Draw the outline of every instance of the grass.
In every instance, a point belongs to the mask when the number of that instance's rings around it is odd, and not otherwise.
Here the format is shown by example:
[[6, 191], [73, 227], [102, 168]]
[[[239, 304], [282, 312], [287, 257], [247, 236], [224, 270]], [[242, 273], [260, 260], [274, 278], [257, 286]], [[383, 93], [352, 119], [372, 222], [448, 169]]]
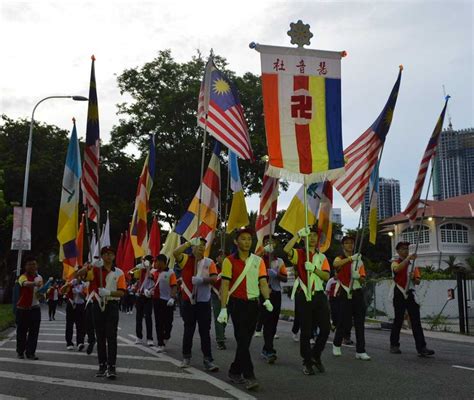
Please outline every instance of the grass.
[[10, 304], [0, 304], [0, 332], [10, 327], [14, 326], [15, 317], [14, 316], [12, 309], [12, 305]]

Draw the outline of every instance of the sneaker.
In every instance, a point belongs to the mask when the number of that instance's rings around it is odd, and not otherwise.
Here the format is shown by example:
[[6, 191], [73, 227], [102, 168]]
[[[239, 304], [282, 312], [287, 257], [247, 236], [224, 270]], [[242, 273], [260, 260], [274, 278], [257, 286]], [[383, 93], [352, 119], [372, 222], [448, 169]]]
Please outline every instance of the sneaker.
[[25, 357], [23, 353], [20, 354], [19, 352], [17, 355], [18, 360], [19, 359], [25, 359]]
[[191, 367], [190, 366], [190, 360], [191, 362], [190, 358], [184, 358], [182, 362], [179, 367], [184, 369], [185, 368]]
[[27, 359], [32, 360], [38, 360], [39, 358], [34, 354], [28, 355], [27, 353], [26, 357]]
[[255, 390], [258, 388], [259, 384], [259, 382], [255, 379], [257, 378], [250, 378], [246, 380], [245, 387], [248, 390]]
[[154, 346], [154, 341], [149, 339], [147, 341], [147, 346], [152, 347]]
[[90, 342], [87, 347], [86, 352], [89, 356], [92, 353], [94, 348], [95, 342]]
[[363, 353], [356, 353], [356, 354], [355, 358], [359, 360], [366, 361], [372, 360], [371, 359], [371, 357], [365, 352]]
[[315, 345], [316, 342], [314, 338], [311, 338], [310, 340], [310, 344], [313, 345]]
[[325, 368], [321, 361], [320, 357], [312, 358], [313, 364], [320, 373], [324, 373], [325, 372]]
[[49, 321], [52, 321], [52, 318], [50, 316]]
[[99, 369], [95, 376], [98, 377], [105, 377], [107, 372], [107, 366], [105, 364], [101, 364], [100, 366], [99, 364]]
[[84, 349], [85, 345], [82, 343], [81, 342], [78, 346], [78, 351], [80, 352]]
[[400, 346], [390, 346], [390, 353], [395, 354], [400, 354], [402, 353], [399, 347]]
[[262, 358], [267, 362], [267, 363], [272, 364], [276, 361], [277, 357], [275, 353], [274, 352], [270, 352], [263, 350], [261, 353]]
[[74, 350], [74, 346], [72, 345], [67, 345], [67, 347], [66, 347], [68, 351], [73, 351]]
[[298, 333], [293, 333], [292, 338], [294, 342], [299, 342], [299, 337]]
[[262, 337], [262, 332], [260, 331], [255, 331], [254, 337]]
[[419, 351], [418, 354], [421, 357], [426, 357], [431, 356], [435, 354], [435, 351], [425, 347]]
[[224, 342], [218, 342], [217, 345], [217, 349], [220, 350], [226, 350], [226, 346]]
[[109, 366], [107, 370], [106, 377], [109, 379], [113, 380], [117, 378], [116, 370], [115, 366]]
[[274, 339], [279, 339], [280, 338], [278, 334], [275, 334], [274, 337]]
[[209, 372], [217, 372], [219, 369], [219, 367], [210, 360], [206, 359], [203, 360], [205, 370]]
[[163, 353], [167, 352], [165, 350], [165, 346], [158, 346], [156, 352], [159, 353]]
[[304, 365], [303, 368], [303, 374], [306, 375], [315, 375], [315, 372], [312, 366], [310, 365]]
[[228, 377], [232, 383], [238, 384], [242, 384], [246, 382], [246, 380], [239, 374], [234, 374], [229, 372], [228, 375]]
[[333, 344], [332, 351], [333, 355], [336, 356], [341, 356], [342, 354], [341, 349], [342, 348], [334, 345]]
[[138, 337], [135, 341], [136, 346], [137, 345], [139, 345], [143, 344], [143, 340], [139, 338]]
[[343, 344], [348, 345], [352, 345], [355, 343], [349, 338], [347, 339], [343, 339]]

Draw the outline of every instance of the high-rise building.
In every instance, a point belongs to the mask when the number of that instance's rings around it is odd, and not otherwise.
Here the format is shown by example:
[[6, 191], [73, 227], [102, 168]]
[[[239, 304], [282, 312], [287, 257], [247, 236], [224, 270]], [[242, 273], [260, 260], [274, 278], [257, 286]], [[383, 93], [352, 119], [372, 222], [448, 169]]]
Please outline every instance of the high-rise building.
[[447, 130], [442, 131], [439, 142], [435, 159], [435, 164], [433, 178], [433, 199], [440, 201], [453, 197], [467, 194], [474, 193], [474, 128], [458, 130], [453, 130], [450, 123]]
[[[399, 180], [382, 178], [384, 177], [379, 177], [379, 186], [377, 208], [377, 220], [383, 220], [397, 214], [401, 211], [400, 188], [400, 184]], [[364, 204], [362, 211], [364, 220], [367, 218], [370, 207], [369, 187], [365, 193]]]
[[341, 208], [332, 208], [332, 220], [333, 222], [338, 224], [342, 224], [342, 215]]

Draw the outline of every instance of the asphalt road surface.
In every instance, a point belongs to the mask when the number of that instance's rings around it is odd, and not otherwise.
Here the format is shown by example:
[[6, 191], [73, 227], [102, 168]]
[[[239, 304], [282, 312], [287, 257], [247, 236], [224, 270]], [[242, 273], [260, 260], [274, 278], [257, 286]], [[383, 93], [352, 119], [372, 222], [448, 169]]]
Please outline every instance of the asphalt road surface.
[[0, 399], [96, 400], [103, 399], [129, 400], [160, 398], [177, 399], [310, 399], [474, 399], [474, 342], [433, 339], [427, 338], [428, 346], [436, 351], [436, 356], [428, 359], [417, 357], [412, 336], [402, 333], [401, 342], [402, 355], [393, 355], [388, 352], [389, 331], [366, 329], [367, 351], [373, 360], [365, 362], [354, 359], [355, 346], [344, 346], [342, 358], [333, 358], [329, 342], [322, 357], [327, 373], [311, 376], [303, 376], [298, 344], [291, 339], [291, 323], [280, 321], [278, 329], [279, 339], [274, 342], [279, 357], [274, 365], [267, 365], [260, 357], [263, 338], [254, 338], [251, 346], [256, 375], [260, 383], [259, 391], [247, 392], [243, 386], [230, 384], [226, 374], [234, 355], [235, 345], [231, 326], [227, 327], [227, 350], [220, 351], [213, 347], [213, 355], [221, 371], [210, 374], [203, 371], [198, 331], [196, 330], [193, 352], [192, 367], [184, 371], [178, 368], [181, 358], [182, 320], [176, 311], [172, 335], [165, 354], [156, 354], [155, 348], [134, 344], [135, 316], [121, 313], [117, 367], [118, 378], [114, 381], [94, 377], [97, 366], [96, 352], [89, 356], [83, 352], [67, 351], [64, 338], [65, 315], [62, 307], [53, 322], [47, 321], [47, 309], [43, 308], [37, 355], [38, 361], [16, 359], [14, 331], [5, 333], [0, 343]]

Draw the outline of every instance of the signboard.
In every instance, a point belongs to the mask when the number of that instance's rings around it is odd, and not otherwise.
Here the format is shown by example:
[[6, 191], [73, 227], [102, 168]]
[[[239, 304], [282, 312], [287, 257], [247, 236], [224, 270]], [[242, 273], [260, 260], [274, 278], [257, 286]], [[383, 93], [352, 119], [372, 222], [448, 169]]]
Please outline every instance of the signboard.
[[[22, 215], [22, 207], [14, 207], [13, 231], [12, 236], [11, 250], [20, 250], [21, 223]], [[27, 206], [24, 213], [23, 234], [21, 250], [31, 250], [31, 226], [32, 208]]]

